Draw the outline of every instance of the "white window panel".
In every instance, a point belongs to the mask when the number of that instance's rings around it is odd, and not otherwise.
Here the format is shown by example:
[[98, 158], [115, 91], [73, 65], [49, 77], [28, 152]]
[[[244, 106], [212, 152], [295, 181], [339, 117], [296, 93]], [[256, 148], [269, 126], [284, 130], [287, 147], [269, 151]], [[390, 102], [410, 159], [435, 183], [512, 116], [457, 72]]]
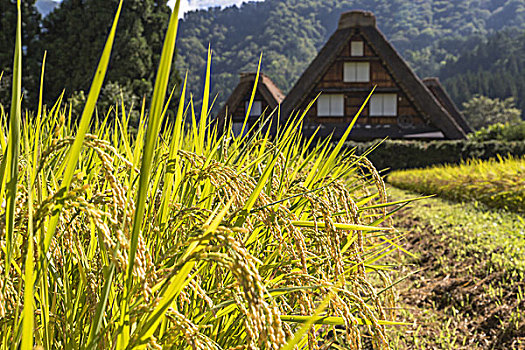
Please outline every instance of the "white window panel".
[[370, 80], [370, 63], [368, 62], [358, 62], [356, 65], [356, 81], [359, 82], [369, 82]]
[[386, 116], [397, 116], [397, 95], [395, 94], [384, 94], [383, 97], [383, 115]]
[[370, 116], [381, 116], [383, 111], [383, 99], [381, 94], [373, 94], [371, 98], [370, 99]]
[[351, 56], [364, 56], [364, 42], [360, 41], [352, 41], [351, 44]]
[[346, 62], [344, 65], [344, 82], [370, 82], [370, 62]]
[[[253, 116], [257, 117], [261, 115], [262, 113], [262, 101], [253, 101], [249, 116]], [[247, 101], [245, 105], [246, 111], [248, 110], [249, 105], [249, 101]]]
[[318, 99], [317, 104], [317, 108], [318, 116], [329, 116], [330, 114], [330, 95], [321, 95]]
[[370, 100], [370, 116], [397, 116], [397, 94], [374, 94]]
[[233, 133], [235, 136], [239, 136], [240, 135], [242, 130], [243, 122], [233, 122]]
[[344, 95], [340, 94], [336, 95], [330, 95], [330, 115], [332, 116], [343, 117], [344, 115]]
[[345, 113], [344, 102], [344, 94], [327, 94], [320, 96], [317, 102], [317, 115], [320, 117], [343, 117]]
[[344, 63], [344, 82], [356, 82], [357, 78], [357, 74], [356, 63], [354, 62], [348, 62]]

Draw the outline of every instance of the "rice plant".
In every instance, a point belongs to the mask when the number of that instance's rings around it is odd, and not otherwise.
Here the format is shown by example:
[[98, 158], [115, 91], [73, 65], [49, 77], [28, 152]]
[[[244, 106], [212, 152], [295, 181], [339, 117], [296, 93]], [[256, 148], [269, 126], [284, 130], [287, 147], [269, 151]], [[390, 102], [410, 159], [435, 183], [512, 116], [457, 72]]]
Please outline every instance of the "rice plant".
[[457, 201], [470, 201], [475, 200], [494, 208], [501, 208], [521, 213], [525, 213], [525, 158], [515, 158], [511, 157], [505, 158], [500, 157], [488, 161], [470, 160], [457, 166], [451, 165], [435, 166], [430, 168], [392, 172], [387, 179], [391, 184], [402, 189], [429, 194], [434, 194]]
[[[336, 342], [359, 350], [365, 343], [376, 348], [388, 348], [386, 327], [403, 324], [395, 321], [395, 296], [386, 257], [397, 248], [400, 234], [387, 224], [398, 203], [389, 203], [382, 178], [367, 160], [342, 147], [358, 115], [343, 138], [334, 148], [328, 140], [317, 144], [299, 135], [301, 115], [294, 115], [279, 130], [279, 138], [271, 139], [263, 121], [244, 136], [235, 136], [230, 128], [218, 131], [210, 116], [209, 89], [205, 89], [200, 117], [187, 99], [186, 82], [182, 88], [174, 124], [164, 122], [170, 98], [166, 92], [177, 32], [178, 0], [169, 24], [151, 103], [140, 106], [141, 122], [135, 135], [130, 133], [129, 116], [132, 108], [123, 101], [103, 117], [96, 114], [96, 103], [105, 76], [122, 5], [121, 1], [79, 122], [60, 97], [54, 106], [39, 105], [35, 113], [21, 111], [20, 55], [15, 55], [12, 108], [10, 114], [2, 112], [1, 146], [3, 155], [0, 167], [2, 212], [0, 267], [0, 348], [129, 349], [158, 348], [181, 349], [258, 349], [327, 348]], [[19, 20], [16, 43], [17, 53], [21, 50], [21, 28]]]

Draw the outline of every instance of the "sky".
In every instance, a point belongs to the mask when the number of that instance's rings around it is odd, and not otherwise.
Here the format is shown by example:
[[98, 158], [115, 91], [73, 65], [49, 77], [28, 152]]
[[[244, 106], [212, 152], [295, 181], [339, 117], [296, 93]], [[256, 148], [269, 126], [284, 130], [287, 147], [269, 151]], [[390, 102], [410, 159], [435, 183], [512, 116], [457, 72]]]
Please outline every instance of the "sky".
[[[182, 17], [184, 13], [192, 10], [201, 9], [205, 9], [209, 7], [213, 7], [218, 6], [224, 7], [234, 5], [240, 5], [247, 0], [181, 0], [180, 10], [179, 17]], [[169, 5], [173, 5], [175, 1], [171, 0]], [[260, 0], [250, 0], [253, 1], [262, 1]]]

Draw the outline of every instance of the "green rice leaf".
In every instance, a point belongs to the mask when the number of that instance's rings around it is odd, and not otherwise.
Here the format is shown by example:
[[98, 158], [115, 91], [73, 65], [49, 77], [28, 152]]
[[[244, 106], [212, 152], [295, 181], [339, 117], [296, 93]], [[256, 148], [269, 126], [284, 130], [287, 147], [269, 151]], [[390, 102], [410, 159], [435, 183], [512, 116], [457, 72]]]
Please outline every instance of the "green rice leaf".
[[161, 123], [161, 118], [175, 49], [175, 44], [178, 26], [178, 13], [180, 5], [180, 0], [177, 0], [171, 16], [163, 47], [161, 58], [157, 74], [146, 134], [140, 173], [138, 192], [136, 200], [136, 207], [129, 251], [129, 257], [126, 284], [130, 290], [133, 278], [132, 274], [136, 253], [138, 241], [144, 218], [145, 208], [148, 192], [151, 168], [153, 163], [154, 151]]
[[[311, 327], [314, 324], [319, 321], [319, 319], [333, 297], [333, 292], [329, 293], [317, 308], [313, 316], [305, 316], [300, 319], [303, 322], [295, 322], [297, 323], [303, 323], [303, 326], [295, 333], [293, 338], [289, 340], [285, 346], [280, 350], [292, 350], [301, 340]], [[280, 317], [282, 321], [289, 322], [294, 322], [293, 320], [298, 320], [293, 316], [281, 315]]]
[[[93, 79], [89, 94], [86, 101], [73, 145], [72, 145], [67, 158], [67, 163], [61, 183], [61, 189], [66, 193], [72, 182], [86, 134], [90, 125], [91, 120], [105, 77], [107, 70], [116, 33], [117, 26], [124, 0], [120, 0], [118, 8], [97, 69]], [[44, 247], [46, 252], [49, 248], [58, 223], [60, 208], [56, 214], [50, 219]]]
[[14, 234], [15, 206], [17, 191], [20, 144], [21, 103], [22, 95], [22, 24], [21, 1], [17, 0], [17, 16], [16, 37], [13, 68], [12, 91], [12, 95], [10, 115], [10, 124], [7, 151], [6, 171], [6, 187], [7, 193], [5, 194], [6, 202], [6, 258], [4, 271], [7, 277], [9, 274], [11, 263], [13, 246], [16, 239]]
[[[150, 314], [145, 322], [144, 326], [139, 327], [139, 342], [141, 345], [147, 343], [156, 330], [162, 320], [165, 311], [172, 303], [177, 296], [190, 281], [188, 277], [193, 268], [196, 266], [196, 261], [190, 261], [192, 260], [186, 262], [174, 277], [170, 281], [168, 287], [162, 295], [162, 296], [154, 311]], [[216, 217], [210, 216], [204, 236], [215, 231], [218, 227], [231, 207], [232, 201], [230, 201], [221, 211]], [[181, 260], [185, 260], [194, 253], [207, 245], [208, 241], [194, 241], [188, 248]]]
[[95, 313], [88, 338], [88, 344], [87, 349], [93, 349], [97, 347], [96, 342], [98, 336], [103, 323], [103, 319], [106, 308], [108, 303], [109, 295], [113, 281], [115, 271], [115, 267], [114, 263], [111, 263], [108, 269], [101, 295], [101, 299], [98, 304]]
[[[21, 350], [33, 350], [34, 313], [34, 297], [33, 293], [34, 285], [34, 263], [33, 259], [34, 249], [33, 239], [34, 235], [33, 228], [33, 195], [32, 186], [29, 185], [27, 198], [28, 212], [28, 239], [25, 265], [24, 288], [24, 304], [22, 320], [22, 339]], [[26, 165], [27, 169], [27, 181], [31, 184], [33, 177], [33, 166], [29, 160]], [[24, 134], [24, 138], [26, 153], [30, 150], [28, 137], [29, 129], [27, 125]], [[28, 153], [26, 155], [27, 160], [31, 159]]]

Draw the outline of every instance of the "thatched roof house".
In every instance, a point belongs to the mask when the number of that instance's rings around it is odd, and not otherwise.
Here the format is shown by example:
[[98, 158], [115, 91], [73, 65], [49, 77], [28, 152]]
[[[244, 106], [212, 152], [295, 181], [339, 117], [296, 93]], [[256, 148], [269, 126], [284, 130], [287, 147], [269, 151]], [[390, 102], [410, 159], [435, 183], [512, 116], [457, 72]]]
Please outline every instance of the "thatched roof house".
[[[256, 73], [241, 73], [239, 83], [230, 96], [218, 115], [217, 120], [221, 131], [224, 123], [230, 119], [233, 124], [233, 129], [234, 133], [239, 133], [247, 113], [247, 106], [250, 100], [256, 78]], [[284, 100], [284, 95], [280, 89], [275, 85], [269, 77], [262, 73], [260, 73], [256, 92], [248, 120], [248, 129], [256, 122], [263, 113], [269, 114]]]
[[376, 26], [376, 19], [371, 12], [352, 11], [342, 14], [338, 28], [297, 82], [282, 103], [281, 110], [283, 116], [290, 116], [293, 112], [306, 109], [307, 105], [321, 93], [317, 101], [305, 116], [303, 131], [307, 136], [320, 127], [319, 136], [326, 137], [333, 133], [335, 140], [342, 135], [374, 86], [378, 87], [361, 115], [350, 139], [361, 140], [389, 137], [394, 139], [405, 138], [434, 139], [463, 139], [470, 130], [462, 116], [439, 84], [429, 83], [430, 88], [416, 75]]

